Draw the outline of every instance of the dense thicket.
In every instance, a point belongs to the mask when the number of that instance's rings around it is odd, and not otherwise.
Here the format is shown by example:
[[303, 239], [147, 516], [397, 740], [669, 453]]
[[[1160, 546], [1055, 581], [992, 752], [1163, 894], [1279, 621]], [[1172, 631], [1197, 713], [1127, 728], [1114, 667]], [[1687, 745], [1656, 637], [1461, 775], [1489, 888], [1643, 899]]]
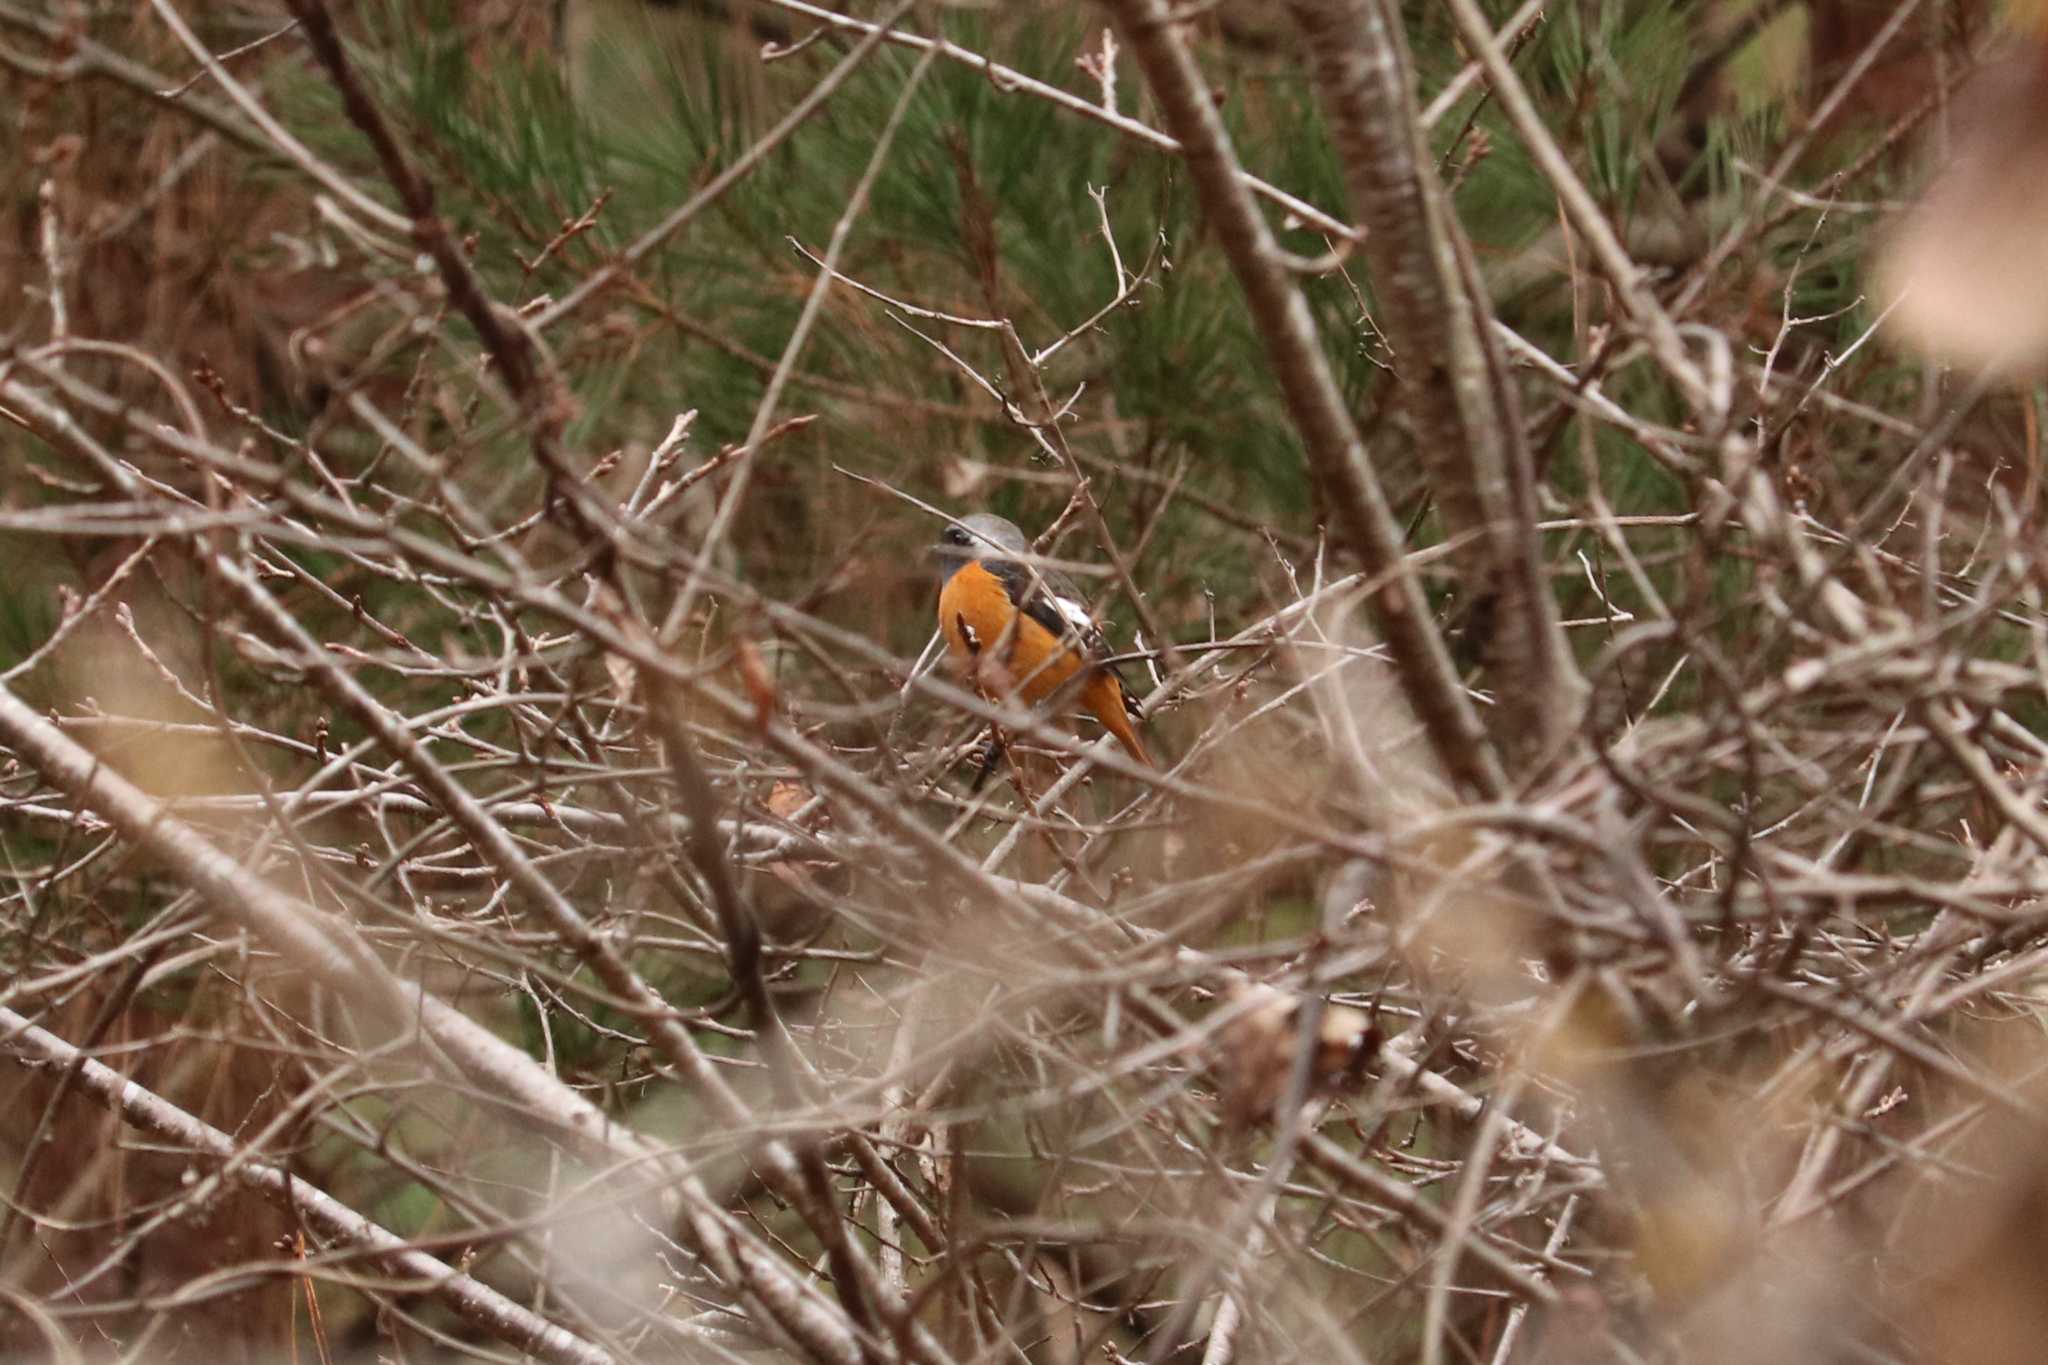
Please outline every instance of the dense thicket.
[[[1582, 1361], [2024, 1361], [2038, 1354], [2047, 747], [2034, 371], [1950, 372], [1887, 332], [1879, 277], [1933, 294], [1973, 264], [2031, 279], [2033, 56], [1959, 95], [2011, 43], [1976, 0], [1713, 3], [1318, 0], [1009, 5], [277, 0], [0, 0], [0, 564], [0, 1356], [48, 1360]], [[934, 541], [950, 515], [1009, 516], [1086, 595], [1143, 707], [1158, 767], [1139, 767], [1091, 725], [933, 666]], [[1890, 277], [1869, 265], [1932, 163], [1979, 167], [1923, 209]]]

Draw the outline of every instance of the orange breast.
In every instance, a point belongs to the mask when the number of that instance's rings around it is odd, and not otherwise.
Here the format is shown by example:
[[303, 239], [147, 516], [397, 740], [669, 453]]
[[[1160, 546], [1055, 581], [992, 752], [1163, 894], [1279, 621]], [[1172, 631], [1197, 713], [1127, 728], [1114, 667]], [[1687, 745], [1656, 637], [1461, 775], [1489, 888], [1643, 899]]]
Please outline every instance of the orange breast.
[[1064, 686], [1084, 664], [1080, 654], [1034, 620], [1018, 612], [1002, 582], [978, 563], [970, 563], [954, 573], [941, 588], [937, 614], [953, 665], [965, 680], [991, 698], [1019, 697], [1027, 703], [1037, 703]]

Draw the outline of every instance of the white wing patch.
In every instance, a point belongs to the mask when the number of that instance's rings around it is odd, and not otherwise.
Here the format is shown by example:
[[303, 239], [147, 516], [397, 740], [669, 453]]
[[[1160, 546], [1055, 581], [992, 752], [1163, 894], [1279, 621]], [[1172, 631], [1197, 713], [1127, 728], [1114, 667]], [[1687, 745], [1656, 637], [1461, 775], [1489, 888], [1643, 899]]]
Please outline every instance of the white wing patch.
[[1047, 590], [1044, 595], [1073, 631], [1085, 639], [1096, 633], [1097, 627], [1084, 605], [1075, 600]]

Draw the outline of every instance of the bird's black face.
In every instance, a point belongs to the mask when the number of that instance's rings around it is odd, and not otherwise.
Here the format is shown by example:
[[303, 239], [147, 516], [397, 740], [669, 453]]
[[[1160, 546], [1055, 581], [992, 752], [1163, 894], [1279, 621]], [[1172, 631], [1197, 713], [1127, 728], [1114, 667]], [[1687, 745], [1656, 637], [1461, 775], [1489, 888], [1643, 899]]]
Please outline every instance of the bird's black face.
[[929, 552], [939, 563], [943, 575], [949, 576], [977, 556], [979, 541], [975, 535], [960, 524], [954, 523], [947, 526]]

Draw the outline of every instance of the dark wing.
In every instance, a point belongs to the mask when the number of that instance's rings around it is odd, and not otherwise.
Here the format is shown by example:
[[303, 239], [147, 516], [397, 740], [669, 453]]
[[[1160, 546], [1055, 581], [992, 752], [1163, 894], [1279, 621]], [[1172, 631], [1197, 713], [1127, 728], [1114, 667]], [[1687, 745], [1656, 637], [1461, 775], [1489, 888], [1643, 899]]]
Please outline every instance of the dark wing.
[[1035, 570], [1013, 561], [986, 559], [982, 565], [1000, 581], [1019, 610], [1057, 637], [1079, 641], [1083, 653], [1093, 659], [1107, 658], [1111, 652], [1105, 637], [1088, 612], [1085, 601], [1063, 574]]
[[[1016, 562], [990, 559], [982, 563], [1003, 585], [1007, 594], [1024, 614], [1058, 637], [1078, 640], [1085, 655], [1094, 660], [1105, 660], [1113, 655], [1106, 638], [1089, 613], [1084, 600], [1067, 576], [1051, 571], [1037, 571]], [[1141, 713], [1141, 703], [1117, 665], [1104, 666], [1117, 683], [1127, 713], [1136, 719]]]
[[1112, 665], [1108, 667], [1117, 682], [1126, 714], [1134, 720], [1143, 719], [1143, 702], [1132, 689], [1122, 672], [1120, 666]]

